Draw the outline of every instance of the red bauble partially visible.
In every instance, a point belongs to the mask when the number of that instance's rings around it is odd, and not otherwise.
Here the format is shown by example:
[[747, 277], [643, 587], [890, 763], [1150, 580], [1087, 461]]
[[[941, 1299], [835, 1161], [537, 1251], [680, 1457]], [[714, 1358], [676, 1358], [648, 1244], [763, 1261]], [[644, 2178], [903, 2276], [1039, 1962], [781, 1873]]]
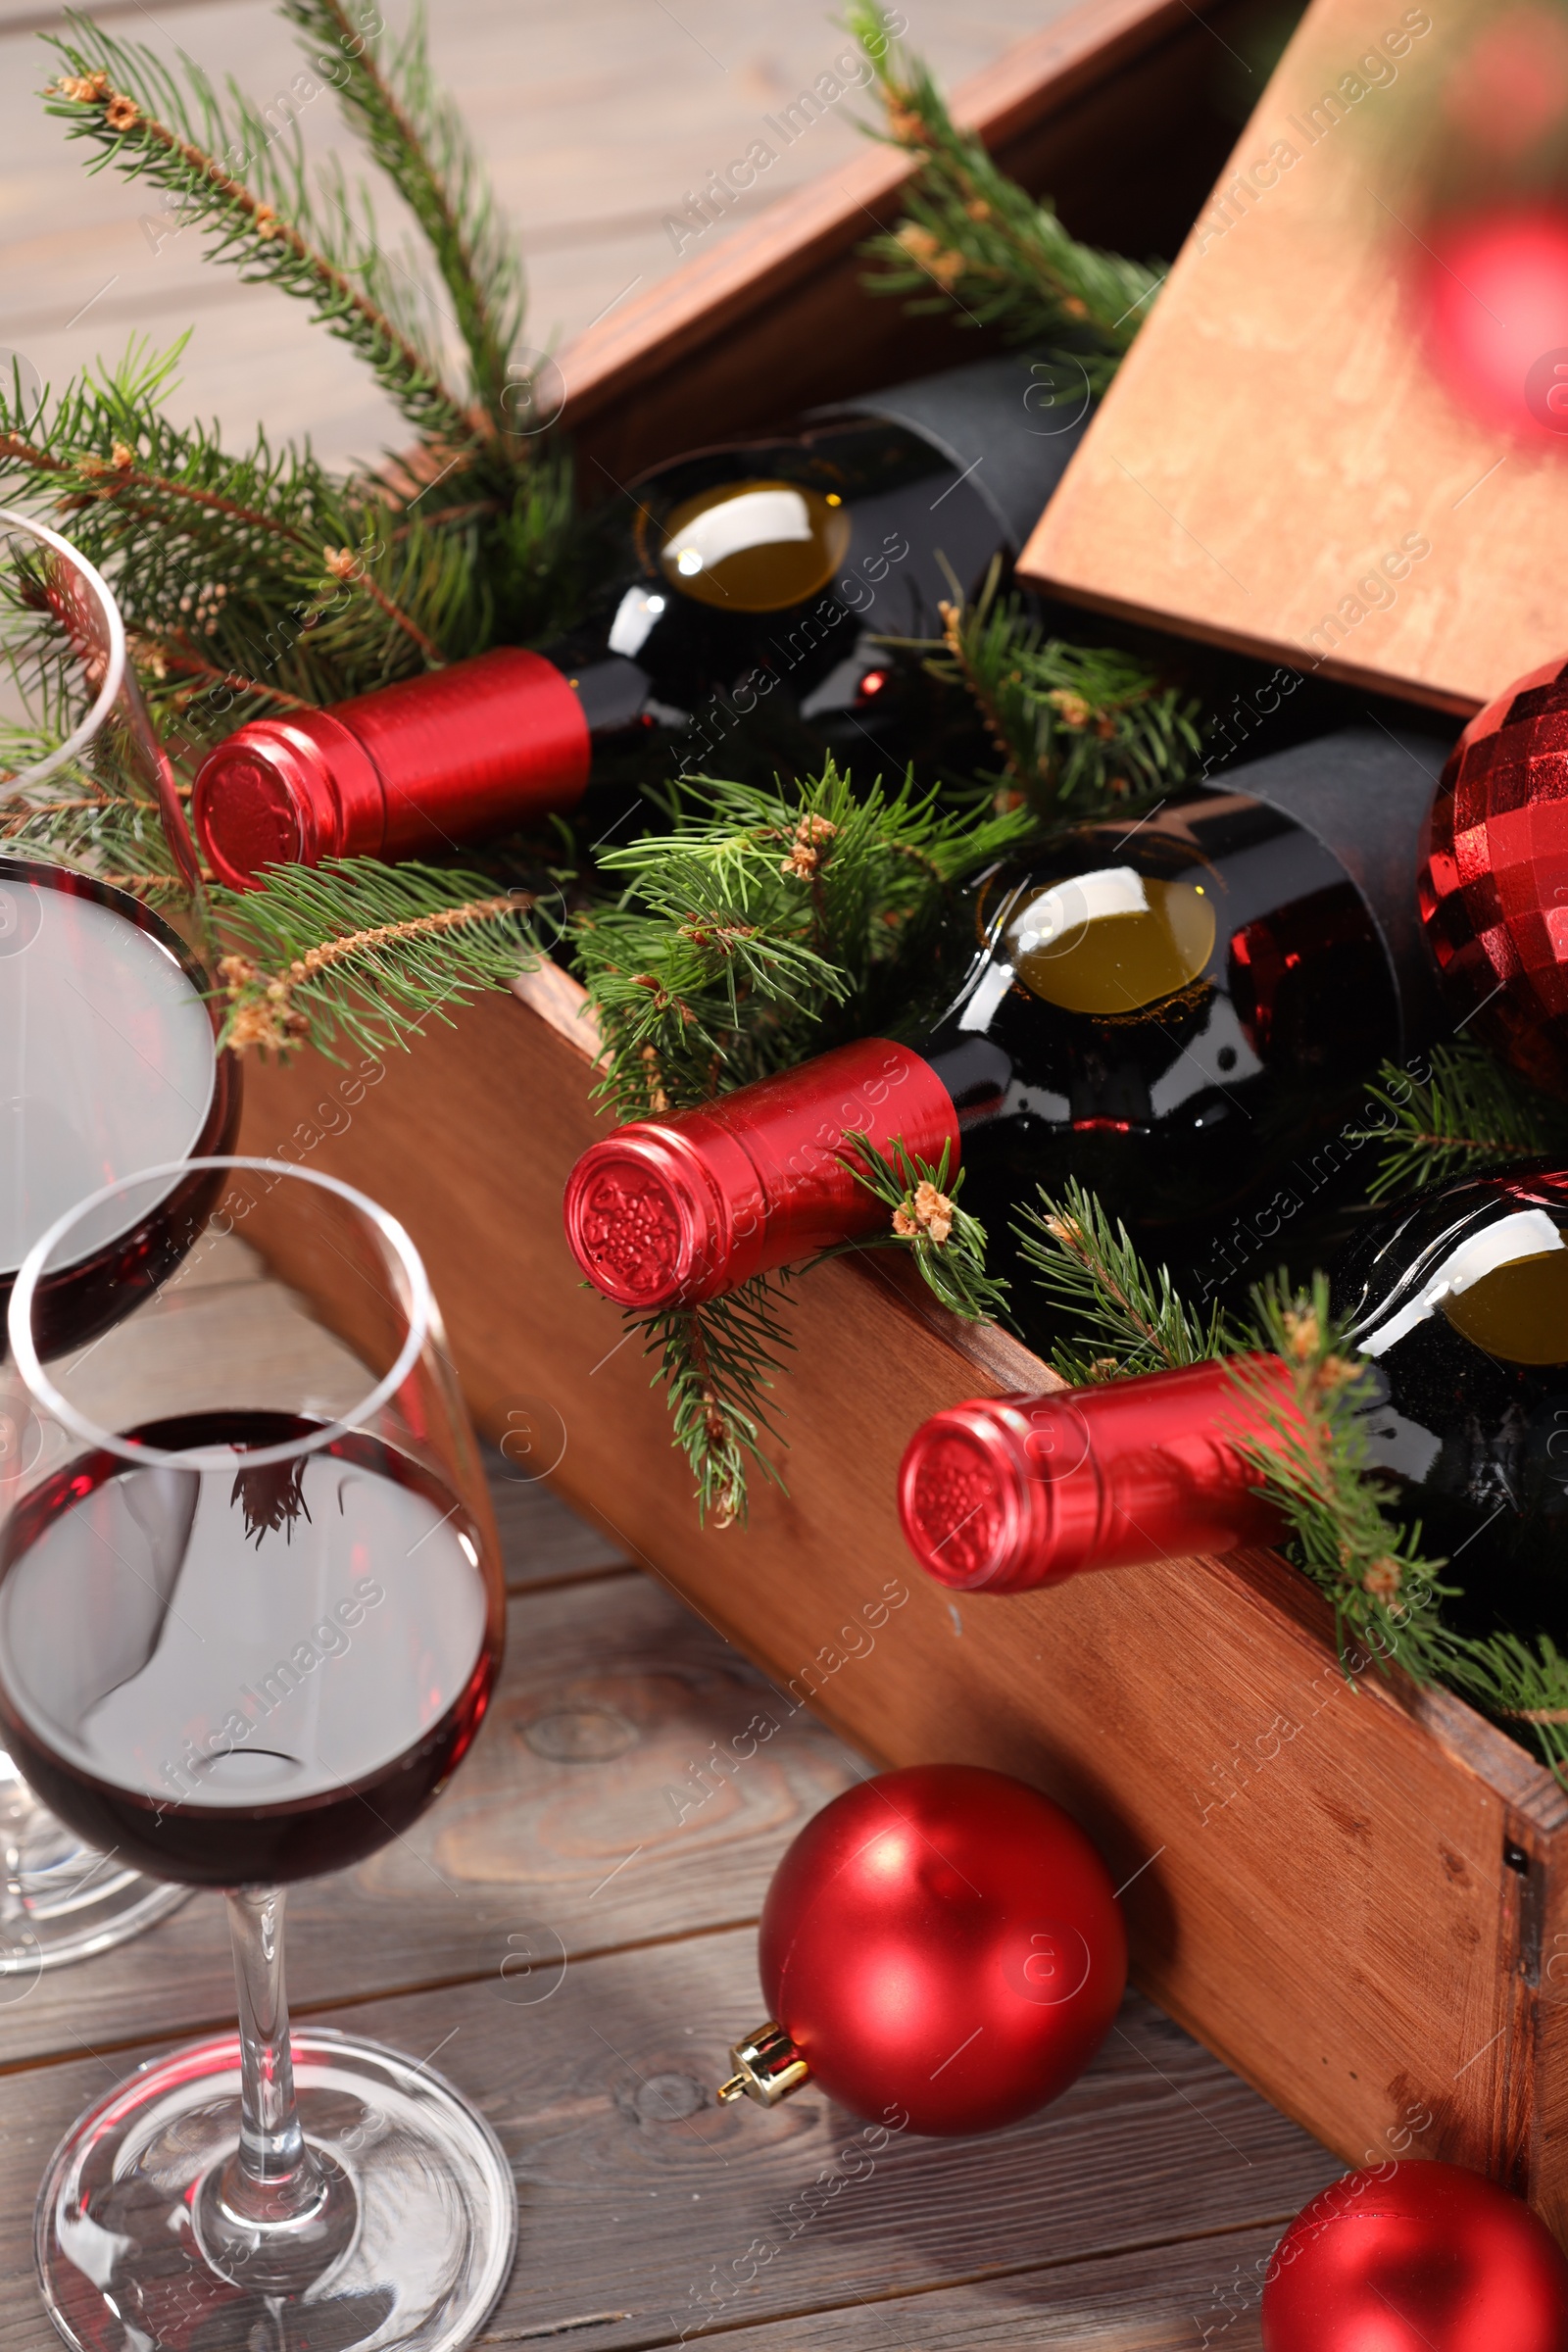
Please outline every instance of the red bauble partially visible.
[[1568, 2263], [1547, 2229], [1522, 2202], [1475, 2173], [1439, 2162], [1393, 2163], [1345, 2177], [1305, 2207], [1287, 2230], [1270, 2266], [1260, 2310], [1264, 2352], [1568, 2352]]
[[1000, 2129], [1056, 2097], [1088, 2064], [1110, 2027], [1125, 1988], [1126, 1935], [1108, 1872], [1082, 1830], [1050, 1799], [1010, 1777], [975, 1767], [932, 1765], [887, 1773], [856, 1787], [825, 1807], [795, 1839], [773, 1877], [761, 1918], [759, 1964], [765, 1996], [821, 2088], [859, 2116], [941, 2135]]
[[1509, 206], [1475, 217], [1433, 222], [1424, 230], [1418, 295], [1427, 353], [1437, 376], [1452, 397], [1483, 424], [1543, 448], [1557, 442], [1568, 455], [1568, 217], [1553, 208]]
[[1517, 681], [1469, 723], [1449, 757], [1429, 817], [1418, 883], [1421, 917], [1448, 1005], [1523, 1075], [1559, 1093], [1568, 1093], [1568, 662], [1557, 660]]

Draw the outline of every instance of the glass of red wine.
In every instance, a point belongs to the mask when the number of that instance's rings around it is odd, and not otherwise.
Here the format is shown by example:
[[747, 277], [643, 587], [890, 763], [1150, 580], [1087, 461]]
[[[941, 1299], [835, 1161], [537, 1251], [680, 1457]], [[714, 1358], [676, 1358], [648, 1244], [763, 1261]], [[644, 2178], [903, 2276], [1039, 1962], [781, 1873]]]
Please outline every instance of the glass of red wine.
[[[0, 604], [8, 676], [0, 689], [0, 1309], [26, 1250], [55, 1217], [105, 1179], [148, 1164], [229, 1150], [239, 1112], [238, 1067], [219, 1049], [209, 979], [176, 933], [134, 895], [98, 876], [26, 856], [34, 827], [106, 790], [142, 806], [156, 843], [160, 819], [181, 880], [196, 870], [167, 758], [139, 697], [115, 596], [95, 568], [62, 534], [31, 518], [0, 509]], [[122, 1859], [86, 1848], [28, 1789], [10, 1757], [0, 1752], [0, 2007], [26, 1996], [41, 1971], [122, 1942], [178, 1905], [182, 1889], [146, 1881]], [[130, 1257], [166, 1271], [194, 1181], [181, 1169], [164, 1201], [143, 1200], [119, 1228], [98, 1231], [80, 1262], [56, 1268], [49, 1285], [48, 1350], [85, 1339], [127, 1296], [103, 1278], [109, 1261]], [[0, 1415], [0, 1476], [13, 1456], [25, 1467], [38, 1434], [26, 1411]], [[125, 820], [126, 849], [136, 850], [138, 820]]]
[[[157, 1879], [226, 1890], [239, 1996], [239, 2030], [150, 2062], [84, 2113], [57, 2150], [40, 2191], [35, 2243], [45, 2302], [61, 2334], [77, 2347], [368, 2346], [453, 2352], [478, 2328], [505, 2281], [514, 2244], [516, 2196], [509, 2166], [489, 2127], [439, 2075], [375, 2042], [314, 2027], [290, 2034], [282, 1975], [282, 1892], [288, 1882], [352, 1865], [410, 1831], [478, 1732], [502, 1653], [505, 1593], [486, 1486], [421, 1260], [394, 1218], [323, 1172], [232, 1156], [191, 1164], [220, 1178], [215, 1204], [192, 1203], [179, 1265], [154, 1286], [110, 1270], [136, 1295], [101, 1338], [48, 1361], [38, 1336], [51, 1270], [80, 1259], [85, 1237], [164, 1197], [168, 1165], [118, 1180], [60, 1218], [25, 1256], [9, 1306], [12, 1377], [45, 1433], [35, 1465], [8, 1480], [0, 1528], [0, 1730], [28, 1781], [74, 1831]], [[280, 1280], [321, 1324], [303, 1349]]]

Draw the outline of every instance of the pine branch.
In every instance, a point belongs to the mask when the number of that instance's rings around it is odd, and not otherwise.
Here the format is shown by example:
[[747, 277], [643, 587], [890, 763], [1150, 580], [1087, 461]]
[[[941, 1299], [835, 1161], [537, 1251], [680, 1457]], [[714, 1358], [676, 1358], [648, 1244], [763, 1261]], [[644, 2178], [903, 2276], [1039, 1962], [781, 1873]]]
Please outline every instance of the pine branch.
[[999, 600], [1000, 558], [972, 607], [959, 598], [942, 604], [943, 639], [924, 644], [930, 675], [967, 689], [1004, 762], [1000, 773], [987, 778], [1006, 801], [1022, 796], [1040, 815], [1088, 814], [1179, 787], [1198, 772], [1202, 751], [1199, 702], [1131, 655], [1045, 638], [1040, 624], [1027, 618], [1020, 599]]
[[334, 1043], [341, 1036], [371, 1054], [406, 1045], [434, 1016], [451, 1025], [448, 1007], [512, 980], [541, 954], [528, 919], [532, 900], [515, 893], [498, 894], [482, 875], [360, 858], [269, 869], [266, 888], [241, 894], [218, 887], [211, 894], [211, 914], [225, 949], [217, 972], [229, 1002], [222, 1041], [236, 1049], [281, 1054], [308, 1042], [335, 1059]]
[[1361, 1130], [1351, 1141], [1393, 1142], [1382, 1157], [1367, 1195], [1374, 1201], [1426, 1190], [1463, 1175], [1476, 1175], [1544, 1153], [1568, 1154], [1568, 1109], [1527, 1082], [1469, 1039], [1431, 1050], [1428, 1079], [1415, 1083], [1396, 1065], [1386, 1062], [1368, 1096], [1388, 1112], [1392, 1123]]
[[938, 1300], [964, 1321], [977, 1322], [1006, 1317], [1006, 1282], [986, 1272], [986, 1229], [956, 1201], [964, 1180], [961, 1168], [950, 1183], [951, 1151], [947, 1145], [934, 1165], [908, 1154], [902, 1138], [894, 1138], [890, 1155], [884, 1155], [863, 1131], [847, 1132], [841, 1163], [891, 1211], [889, 1231], [825, 1250], [823, 1258], [870, 1248], [895, 1248], [907, 1251]]
[[380, 32], [364, 32], [341, 0], [282, 0], [282, 11], [305, 35], [308, 54], [313, 44], [341, 53], [343, 64], [336, 90], [342, 111], [413, 212], [431, 248], [466, 346], [475, 391], [492, 425], [504, 435], [514, 421], [506, 408], [509, 358], [521, 330], [524, 301], [520, 264], [509, 229], [496, 211], [461, 117], [430, 77], [423, 12], [416, 8], [395, 52], [383, 61]]
[[1049, 202], [1037, 201], [997, 169], [978, 138], [956, 128], [927, 67], [888, 42], [881, 10], [869, 0], [852, 0], [845, 22], [871, 64], [885, 111], [885, 130], [875, 134], [919, 160], [922, 170], [903, 198], [905, 217], [895, 234], [878, 236], [860, 250], [883, 267], [865, 281], [871, 293], [903, 297], [910, 314], [959, 314], [956, 322], [972, 326], [999, 325], [1013, 341], [1041, 348], [1082, 369], [1085, 393], [1102, 392], [1142, 322], [1162, 272], [1078, 242], [1065, 230]]
[[782, 1489], [784, 1482], [762, 1448], [763, 1437], [783, 1443], [769, 1400], [781, 1350], [793, 1347], [781, 1324], [782, 1282], [763, 1276], [695, 1309], [673, 1309], [647, 1316], [627, 1315], [628, 1328], [645, 1337], [644, 1354], [661, 1359], [651, 1386], [663, 1386], [672, 1419], [672, 1444], [685, 1453], [693, 1471], [699, 1515], [720, 1529], [746, 1517], [748, 1471], [753, 1464]]
[[1297, 1419], [1244, 1360], [1235, 1367], [1238, 1385], [1272, 1423], [1271, 1439], [1244, 1445], [1264, 1492], [1277, 1502], [1292, 1530], [1291, 1555], [1333, 1602], [1342, 1658], [1354, 1645], [1386, 1670], [1395, 1661], [1421, 1684], [1449, 1680], [1464, 1642], [1442, 1623], [1440, 1603], [1459, 1591], [1437, 1580], [1443, 1563], [1428, 1561], [1421, 1552], [1419, 1525], [1402, 1529], [1388, 1517], [1370, 1463], [1362, 1417], [1374, 1395], [1370, 1365], [1355, 1359], [1329, 1309], [1327, 1279], [1319, 1273], [1306, 1294], [1295, 1293], [1278, 1277], [1254, 1292], [1256, 1326], [1250, 1342], [1278, 1355], [1290, 1375]]
[[784, 1067], [848, 1036], [874, 1033], [929, 958], [950, 884], [1028, 830], [1027, 817], [954, 813], [907, 784], [890, 796], [879, 783], [861, 796], [831, 762], [820, 777], [779, 792], [700, 778], [676, 802], [676, 830], [604, 853], [603, 868], [627, 879], [621, 900], [582, 917], [576, 937], [576, 959], [606, 1041], [608, 1069], [604, 1090], [622, 1118], [683, 1106]]
[[232, 84], [226, 112], [202, 70], [185, 58], [183, 89], [146, 47], [119, 42], [85, 18], [71, 14], [69, 38], [47, 37], [67, 70], [45, 94], [47, 110], [99, 149], [98, 164], [161, 188], [180, 225], [200, 226], [208, 258], [232, 263], [246, 282], [269, 282], [305, 303], [329, 332], [352, 345], [420, 436], [461, 449], [477, 437], [495, 442], [495, 426], [444, 382], [440, 365], [378, 241], [367, 199], [356, 221], [342, 187], [328, 174], [322, 181], [334, 217], [326, 218], [310, 197], [297, 121], [280, 134]]
[[1165, 1266], [1148, 1271], [1121, 1221], [1112, 1226], [1097, 1198], [1072, 1180], [1059, 1203], [1041, 1191], [1039, 1210], [1025, 1210], [1016, 1230], [1023, 1259], [1035, 1269], [1042, 1290], [1069, 1322], [1069, 1335], [1053, 1350], [1053, 1364], [1074, 1386], [1214, 1359], [1242, 1345], [1238, 1336], [1217, 1305], [1205, 1319], [1181, 1298]]
[[1568, 1786], [1568, 1664], [1549, 1635], [1541, 1633], [1532, 1644], [1511, 1633], [1474, 1639], [1458, 1647], [1447, 1667], [1446, 1679], [1475, 1704], [1531, 1741], [1564, 1786]]

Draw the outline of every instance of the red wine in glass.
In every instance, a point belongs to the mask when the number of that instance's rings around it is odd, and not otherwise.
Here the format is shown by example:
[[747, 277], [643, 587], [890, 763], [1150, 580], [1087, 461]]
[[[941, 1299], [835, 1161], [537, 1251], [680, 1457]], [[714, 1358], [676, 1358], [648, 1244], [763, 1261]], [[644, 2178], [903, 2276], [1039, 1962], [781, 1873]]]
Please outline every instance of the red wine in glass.
[[191, 1415], [126, 1432], [128, 1441], [168, 1452], [234, 1448], [232, 1469], [136, 1469], [107, 1450], [77, 1461], [27, 1495], [0, 1541], [0, 1730], [30, 1786], [86, 1838], [148, 1873], [191, 1885], [277, 1884], [350, 1867], [410, 1827], [463, 1757], [483, 1718], [500, 1652], [478, 1567], [478, 1533], [455, 1495], [419, 1464], [373, 1438], [347, 1431], [298, 1461], [247, 1471], [245, 1451], [310, 1436], [318, 1425], [275, 1413]]
[[[208, 976], [173, 930], [136, 898], [71, 869], [0, 855], [0, 1309], [8, 1298], [23, 1256], [47, 1228], [98, 1186], [138, 1169], [221, 1153], [233, 1141], [241, 1106], [238, 1062], [218, 1048], [218, 1012]], [[175, 1163], [165, 1185], [121, 1199], [79, 1228], [72, 1260], [52, 1266], [39, 1307], [39, 1344], [46, 1356], [85, 1343], [139, 1303], [174, 1267], [204, 1226], [217, 1180], [209, 1173], [187, 1174]]]

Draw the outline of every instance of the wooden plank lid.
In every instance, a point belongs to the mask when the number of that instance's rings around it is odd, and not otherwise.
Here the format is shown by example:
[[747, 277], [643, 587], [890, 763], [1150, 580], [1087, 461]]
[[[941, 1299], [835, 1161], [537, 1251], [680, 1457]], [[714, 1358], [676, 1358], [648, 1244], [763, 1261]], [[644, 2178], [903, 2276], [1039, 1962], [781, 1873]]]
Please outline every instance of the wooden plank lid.
[[[1531, 423], [1520, 359], [1519, 416], [1512, 430], [1464, 403], [1433, 363], [1432, 287], [1444, 286], [1511, 366], [1512, 342], [1547, 331], [1556, 312], [1461, 284], [1429, 247], [1436, 184], [1458, 133], [1447, 107], [1470, 86], [1457, 74], [1489, 21], [1473, 3], [1447, 19], [1391, 0], [1315, 0], [1292, 42], [1023, 558], [1025, 575], [1079, 602], [1465, 713], [1568, 644], [1558, 555], [1568, 531], [1568, 437]], [[1560, 340], [1568, 347], [1568, 260], [1564, 264]]]

